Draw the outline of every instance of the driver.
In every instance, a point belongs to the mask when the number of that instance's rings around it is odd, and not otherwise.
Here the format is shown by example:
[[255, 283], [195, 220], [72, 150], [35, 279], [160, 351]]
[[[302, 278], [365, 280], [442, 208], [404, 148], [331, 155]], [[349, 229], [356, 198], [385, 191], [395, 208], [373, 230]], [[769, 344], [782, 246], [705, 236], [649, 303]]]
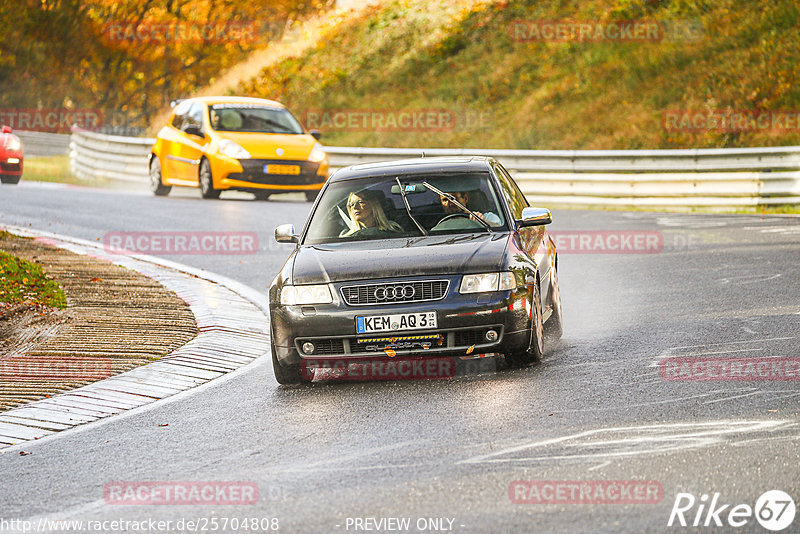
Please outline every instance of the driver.
[[374, 229], [378, 231], [398, 233], [402, 233], [405, 230], [397, 223], [387, 219], [377, 194], [369, 190], [364, 190], [356, 193], [352, 193], [348, 196], [347, 207], [351, 223], [350, 229], [342, 232], [339, 237], [347, 237], [366, 229]]
[[[460, 192], [449, 192], [455, 199], [464, 206], [472, 210], [478, 216], [491, 226], [499, 226], [502, 224], [499, 216], [492, 212], [481, 212], [477, 211], [470, 206], [470, 192], [466, 191]], [[473, 217], [465, 212], [456, 204], [451, 202], [445, 196], [440, 196], [440, 201], [445, 212], [446, 216], [458, 213], [463, 213], [473, 220]]]

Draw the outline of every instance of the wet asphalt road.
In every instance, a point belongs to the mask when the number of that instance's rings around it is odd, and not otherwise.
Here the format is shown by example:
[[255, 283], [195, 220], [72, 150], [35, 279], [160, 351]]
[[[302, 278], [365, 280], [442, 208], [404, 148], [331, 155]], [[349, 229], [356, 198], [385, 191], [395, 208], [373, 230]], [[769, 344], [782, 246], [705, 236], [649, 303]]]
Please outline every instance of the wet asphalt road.
[[[371, 532], [711, 532], [713, 528], [666, 527], [678, 493], [718, 495], [719, 503], [753, 505], [765, 490], [783, 490], [800, 502], [800, 381], [675, 381], [662, 379], [658, 363], [665, 357], [800, 358], [800, 218], [556, 210], [550, 231], [562, 234], [562, 244], [575, 232], [656, 232], [659, 250], [634, 254], [570, 251], [563, 245], [559, 273], [565, 317], [565, 335], [541, 363], [525, 369], [478, 374], [448, 381], [327, 383], [291, 388], [278, 387], [266, 358], [234, 374], [151, 407], [36, 442], [0, 455], [0, 533], [5, 519], [55, 520], [172, 520], [169, 532], [190, 531], [177, 521], [206, 518], [278, 518], [280, 532], [356, 532], [379, 526]], [[223, 274], [263, 292], [291, 249], [271, 241], [274, 226], [287, 221], [301, 227], [311, 205], [300, 200], [250, 201], [248, 196], [203, 202], [196, 191], [179, 191], [167, 198], [155, 198], [147, 193], [41, 186], [24, 182], [19, 187], [0, 187], [0, 222], [99, 241], [108, 232], [169, 231], [257, 232], [260, 250], [252, 255], [173, 255], [166, 258]], [[259, 485], [260, 499], [254, 506], [115, 506], [104, 501], [103, 488], [112, 481], [250, 481]], [[518, 504], [509, 497], [509, 484], [519, 480], [554, 481], [651, 481], [664, 490], [656, 503], [617, 504]], [[363, 518], [410, 518], [409, 530], [391, 530], [392, 523], [357, 523]], [[740, 529], [726, 525], [718, 531], [766, 532], [753, 517]], [[685, 513], [688, 522], [694, 521], [697, 505]], [[786, 532], [800, 530], [800, 514]]]

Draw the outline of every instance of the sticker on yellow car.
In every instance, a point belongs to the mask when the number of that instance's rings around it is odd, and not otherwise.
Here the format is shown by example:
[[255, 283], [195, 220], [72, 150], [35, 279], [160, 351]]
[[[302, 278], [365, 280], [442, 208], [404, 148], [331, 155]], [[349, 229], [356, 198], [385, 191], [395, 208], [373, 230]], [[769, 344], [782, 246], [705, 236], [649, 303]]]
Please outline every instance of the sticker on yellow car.
[[294, 175], [299, 175], [301, 172], [300, 166], [296, 165], [268, 164], [264, 166], [264, 173], [269, 174]]

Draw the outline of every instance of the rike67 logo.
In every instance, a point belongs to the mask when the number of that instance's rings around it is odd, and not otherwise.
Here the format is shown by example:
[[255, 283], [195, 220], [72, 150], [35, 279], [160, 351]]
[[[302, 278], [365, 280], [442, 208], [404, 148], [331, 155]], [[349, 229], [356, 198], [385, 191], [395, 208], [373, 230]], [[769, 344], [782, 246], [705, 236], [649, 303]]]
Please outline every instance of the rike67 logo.
[[753, 518], [765, 529], [775, 532], [785, 530], [793, 523], [796, 512], [796, 506], [791, 496], [781, 490], [771, 490], [762, 494], [756, 501], [754, 508], [747, 504], [734, 504], [720, 502], [720, 493], [714, 493], [709, 502], [709, 495], [703, 493], [698, 500], [692, 493], [678, 493], [668, 520], [667, 526], [718, 527], [728, 526], [737, 528], [748, 526], [747, 531], [753, 530]]

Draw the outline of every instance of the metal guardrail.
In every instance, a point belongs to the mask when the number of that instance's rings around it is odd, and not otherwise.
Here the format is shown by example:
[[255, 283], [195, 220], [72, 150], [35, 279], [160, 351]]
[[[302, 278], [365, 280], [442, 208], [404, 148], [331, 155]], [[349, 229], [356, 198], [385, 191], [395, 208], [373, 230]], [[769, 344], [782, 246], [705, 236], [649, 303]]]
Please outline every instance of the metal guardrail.
[[20, 130], [14, 130], [13, 133], [19, 137], [22, 144], [25, 157], [30, 157], [60, 155], [65, 155], [69, 153], [70, 136], [67, 134], [62, 134]]
[[88, 179], [95, 178], [130, 181], [142, 183], [149, 181], [148, 156], [155, 140], [151, 138], [137, 138], [108, 135], [82, 131], [72, 132], [70, 146], [70, 161], [73, 174], [81, 178]]
[[[800, 204], [800, 147], [716, 149], [580, 151], [456, 149], [416, 149], [327, 147], [333, 171], [349, 165], [419, 157], [482, 155], [496, 157], [512, 174], [531, 202], [544, 205], [559, 204], [583, 205], [740, 207], [767, 204]], [[147, 155], [155, 139], [112, 136], [88, 132], [73, 132], [70, 147], [72, 168], [76, 175], [142, 182], [148, 180]]]

